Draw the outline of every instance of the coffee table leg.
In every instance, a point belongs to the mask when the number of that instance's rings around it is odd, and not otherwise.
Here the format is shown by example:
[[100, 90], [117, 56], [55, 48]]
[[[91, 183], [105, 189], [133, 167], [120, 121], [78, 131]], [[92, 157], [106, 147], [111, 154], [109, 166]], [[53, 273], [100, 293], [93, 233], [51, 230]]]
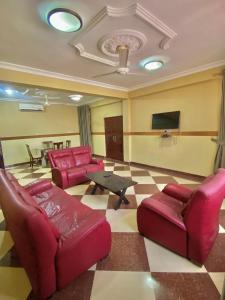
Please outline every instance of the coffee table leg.
[[96, 183], [91, 192], [92, 195], [94, 195], [98, 187], [98, 185]]
[[124, 204], [128, 205], [129, 203], [128, 199], [125, 197], [126, 189], [124, 189], [119, 192], [119, 197], [120, 197], [114, 208], [115, 210], [119, 209], [121, 204], [122, 204], [123, 201], [124, 203]]

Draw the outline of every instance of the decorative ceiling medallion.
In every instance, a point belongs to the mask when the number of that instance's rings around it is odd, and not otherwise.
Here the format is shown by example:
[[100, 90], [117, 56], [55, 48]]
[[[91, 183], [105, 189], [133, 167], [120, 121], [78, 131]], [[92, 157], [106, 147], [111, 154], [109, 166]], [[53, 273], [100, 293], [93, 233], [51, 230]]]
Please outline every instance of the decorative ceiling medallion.
[[128, 29], [125, 29], [121, 30], [117, 30], [111, 33], [106, 35], [99, 40], [98, 45], [99, 49], [105, 54], [112, 57], [117, 57], [118, 55], [117, 50], [116, 50], [119, 45], [124, 45], [128, 46], [130, 55], [137, 51], [143, 47], [147, 41], [147, 39], [143, 33], [134, 30]]
[[[163, 50], [168, 49], [172, 40], [177, 36], [177, 33], [174, 31], [167, 25], [153, 14], [138, 3], [135, 3], [127, 7], [122, 7], [122, 8], [106, 6], [99, 11], [82, 30], [78, 32], [74, 38], [68, 43], [72, 46], [76, 48], [78, 54], [83, 57], [100, 63], [112, 66], [117, 66], [118, 62], [114, 59], [117, 55], [115, 53], [116, 44], [117, 45], [121, 43], [128, 45], [130, 53], [137, 51], [142, 48], [145, 43], [149, 43], [149, 47], [155, 48], [157, 47]], [[116, 33], [115, 37], [112, 32], [109, 36], [105, 34], [99, 41], [98, 46], [99, 50], [113, 59], [110, 60], [102, 56], [98, 56], [97, 52], [90, 49], [87, 42], [98, 25], [98, 27], [102, 25], [99, 35], [101, 36], [106, 33], [103, 29], [107, 30], [108, 27], [105, 24], [113, 19], [122, 19], [117, 23], [126, 26], [126, 22], [123, 24], [124, 17], [127, 17], [132, 24], [136, 24], [137, 19], [142, 22], [142, 29], [144, 25], [146, 31], [151, 38], [151, 43], [147, 40], [144, 35], [138, 31], [126, 29], [125, 31], [119, 29], [113, 32]]]

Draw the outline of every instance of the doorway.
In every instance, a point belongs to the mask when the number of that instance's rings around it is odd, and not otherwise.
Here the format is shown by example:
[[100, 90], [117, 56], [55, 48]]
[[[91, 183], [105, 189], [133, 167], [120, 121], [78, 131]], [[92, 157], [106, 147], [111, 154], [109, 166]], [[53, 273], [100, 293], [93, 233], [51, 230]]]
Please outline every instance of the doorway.
[[1, 142], [0, 140], [0, 168], [4, 169], [5, 168], [4, 163], [3, 154]]
[[121, 116], [118, 116], [114, 117], [110, 117], [104, 118], [105, 130], [105, 135], [106, 153], [106, 157], [111, 158], [117, 160], [123, 161], [123, 117]]

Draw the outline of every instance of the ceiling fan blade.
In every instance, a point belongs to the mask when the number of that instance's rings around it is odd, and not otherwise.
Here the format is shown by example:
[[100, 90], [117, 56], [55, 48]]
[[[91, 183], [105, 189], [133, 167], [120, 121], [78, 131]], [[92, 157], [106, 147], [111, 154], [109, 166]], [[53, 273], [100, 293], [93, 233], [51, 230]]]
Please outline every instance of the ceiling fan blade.
[[29, 89], [27, 89], [23, 92], [21, 93], [24, 95], [26, 95], [29, 91]]
[[121, 45], [117, 47], [117, 51], [119, 55], [119, 68], [126, 68], [127, 66], [128, 60], [129, 50], [128, 46], [124, 45], [125, 46]]
[[106, 76], [114, 74], [118, 73], [116, 72], [118, 71], [114, 71], [112, 72], [106, 73], [93, 76], [93, 78], [97, 78]]

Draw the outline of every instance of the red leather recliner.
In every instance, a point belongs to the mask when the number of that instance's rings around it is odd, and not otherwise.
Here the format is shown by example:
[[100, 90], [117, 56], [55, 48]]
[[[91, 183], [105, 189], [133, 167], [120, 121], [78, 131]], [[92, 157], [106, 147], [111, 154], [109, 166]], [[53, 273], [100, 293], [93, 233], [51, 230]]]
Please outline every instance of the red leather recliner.
[[57, 290], [64, 287], [83, 272], [87, 270], [99, 260], [107, 256], [111, 247], [111, 233], [110, 226], [104, 215], [94, 210], [83, 204], [77, 199], [51, 183], [51, 181], [46, 179], [28, 185], [24, 187], [20, 186], [15, 177], [6, 171], [0, 169], [0, 203], [8, 229], [15, 244], [16, 251], [22, 264], [30, 280], [34, 294], [38, 300], [46, 299]]
[[181, 255], [200, 265], [204, 263], [213, 245], [218, 233], [219, 225], [219, 213], [225, 194], [225, 169], [219, 169], [216, 174], [208, 177], [203, 182], [196, 190], [192, 191], [187, 188], [177, 184], [169, 184], [160, 192], [142, 201], [137, 211], [137, 220], [139, 232], [152, 240]]
[[59, 187], [64, 189], [78, 184], [87, 181], [88, 179], [86, 176], [87, 173], [90, 173], [104, 170], [104, 165], [103, 160], [99, 159], [92, 159], [91, 147], [87, 146], [82, 146], [80, 147], [75, 147], [58, 150], [49, 151], [48, 156], [52, 170], [52, 178], [54, 183]]

